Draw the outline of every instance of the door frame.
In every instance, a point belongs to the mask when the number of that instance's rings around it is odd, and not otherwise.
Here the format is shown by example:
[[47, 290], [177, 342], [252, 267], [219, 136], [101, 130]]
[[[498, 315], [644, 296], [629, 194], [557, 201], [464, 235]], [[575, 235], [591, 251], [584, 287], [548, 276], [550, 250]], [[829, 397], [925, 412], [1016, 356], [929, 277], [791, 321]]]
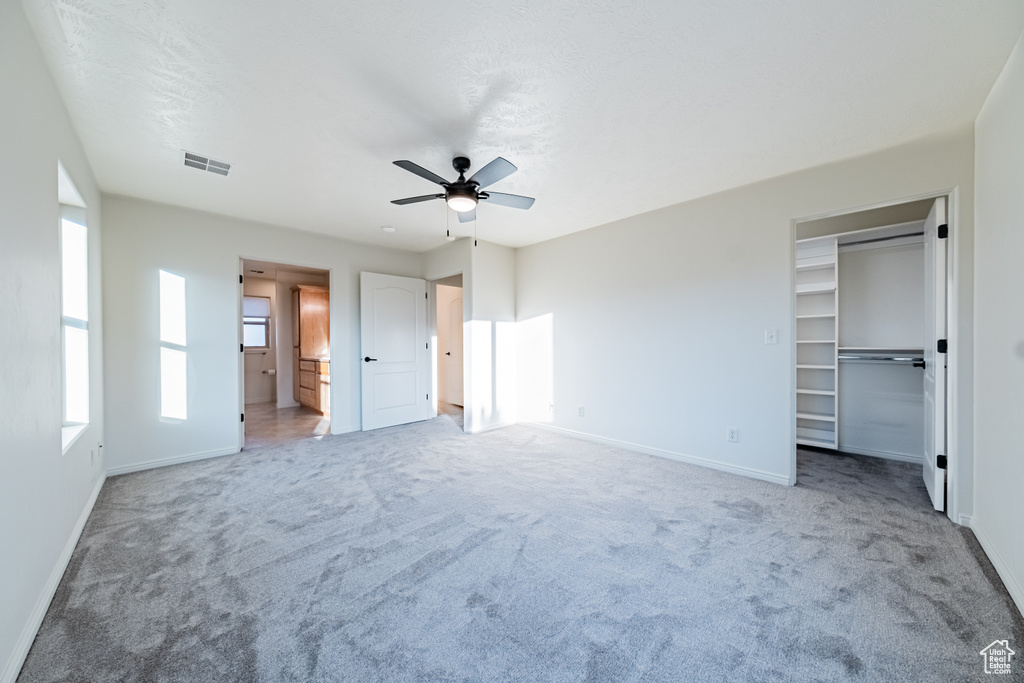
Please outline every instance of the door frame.
[[[973, 492], [958, 485], [966, 479], [960, 474], [964, 466], [959, 447], [961, 428], [960, 419], [971, 419], [961, 404], [961, 385], [970, 386], [961, 377], [962, 369], [959, 359], [961, 337], [959, 333], [960, 312], [959, 307], [961, 256], [961, 224], [968, 221], [960, 221], [962, 207], [959, 186], [895, 199], [791, 219], [789, 247], [790, 339], [796, 339], [796, 301], [795, 286], [797, 225], [804, 222], [839, 216], [929, 199], [946, 198], [946, 219], [951, 233], [947, 245], [946, 294], [947, 318], [947, 339], [951, 352], [947, 354], [946, 393], [946, 452], [947, 456], [946, 515], [957, 524], [969, 524], [969, 518], [961, 514], [961, 508], [971, 509]], [[791, 456], [789, 478], [789, 485], [796, 484], [796, 344], [790, 344], [790, 425]]]
[[[238, 274], [241, 279], [238, 283], [238, 294], [236, 301], [237, 338], [234, 347], [238, 349], [238, 388], [237, 403], [240, 416], [245, 415], [245, 378], [242, 312], [242, 303], [244, 295], [244, 260], [261, 261], [285, 267], [309, 268], [328, 272], [328, 290], [331, 294], [335, 289], [334, 268], [308, 262], [302, 263], [280, 260], [279, 257], [238, 254]], [[330, 349], [332, 361], [336, 356], [335, 316], [337, 311], [333, 295], [330, 304]], [[243, 451], [245, 443], [245, 420], [240, 418], [237, 451]], [[332, 381], [330, 391], [330, 396], [333, 418], [333, 408], [336, 404], [335, 385]], [[275, 335], [278, 327], [276, 320], [279, 304], [275, 306], [273, 330]], [[335, 431], [336, 425], [332, 418], [330, 434], [334, 434], [352, 430]], [[332, 373], [336, 370], [332, 362]]]
[[[437, 284], [444, 284], [442, 281], [458, 275], [463, 277], [462, 289], [463, 293], [463, 324], [465, 324], [466, 300], [465, 274], [462, 269], [427, 280], [428, 300], [427, 335], [430, 340], [432, 353], [432, 405], [435, 418], [438, 414], [438, 384], [439, 376], [437, 362]], [[463, 376], [464, 416], [463, 431], [467, 430], [465, 416], [468, 411], [465, 399], [467, 395], [465, 386], [468, 375], [466, 366], [467, 354], [463, 343]]]

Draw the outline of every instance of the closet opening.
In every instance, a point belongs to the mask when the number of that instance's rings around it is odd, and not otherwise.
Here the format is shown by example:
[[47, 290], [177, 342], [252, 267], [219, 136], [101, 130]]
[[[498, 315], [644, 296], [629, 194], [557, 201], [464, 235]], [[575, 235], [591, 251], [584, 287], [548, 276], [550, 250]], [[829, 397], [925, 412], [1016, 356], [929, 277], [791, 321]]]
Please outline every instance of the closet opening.
[[463, 330], [464, 320], [463, 277], [460, 273], [429, 283], [435, 305], [432, 310], [435, 326], [435, 380], [437, 404], [437, 413], [447, 415], [464, 430], [464, 376]]
[[330, 338], [330, 274], [328, 270], [258, 260], [240, 259], [240, 300], [239, 335], [241, 398], [240, 444], [246, 450], [308, 438], [321, 438], [330, 432]]
[[947, 473], [947, 314], [949, 285], [948, 196], [937, 196], [856, 212], [795, 221], [795, 469], [798, 480], [842, 482], [843, 477], [872, 475], [905, 478], [908, 494], [943, 512], [946, 507]]

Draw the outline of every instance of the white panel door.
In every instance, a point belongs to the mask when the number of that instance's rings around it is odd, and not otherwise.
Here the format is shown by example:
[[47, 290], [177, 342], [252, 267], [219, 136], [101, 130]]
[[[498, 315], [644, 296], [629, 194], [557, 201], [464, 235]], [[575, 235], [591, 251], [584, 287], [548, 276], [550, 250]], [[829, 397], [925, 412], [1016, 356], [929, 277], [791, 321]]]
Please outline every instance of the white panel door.
[[946, 240], [938, 237], [939, 226], [946, 224], [945, 198], [938, 198], [935, 202], [924, 225], [925, 276], [924, 395], [924, 430], [923, 478], [934, 508], [941, 511], [945, 509], [946, 470], [938, 467], [937, 456], [946, 456], [946, 354], [937, 352], [937, 341], [946, 338]]
[[431, 365], [427, 343], [426, 318], [426, 280], [363, 272], [361, 276], [361, 342], [362, 430], [368, 430], [427, 419], [433, 416], [429, 393], [431, 381]]
[[448, 337], [449, 349], [447, 356], [448, 362], [447, 376], [448, 380], [447, 395], [448, 402], [459, 406], [464, 405], [463, 376], [463, 300], [461, 296], [449, 302], [449, 319], [450, 329]]

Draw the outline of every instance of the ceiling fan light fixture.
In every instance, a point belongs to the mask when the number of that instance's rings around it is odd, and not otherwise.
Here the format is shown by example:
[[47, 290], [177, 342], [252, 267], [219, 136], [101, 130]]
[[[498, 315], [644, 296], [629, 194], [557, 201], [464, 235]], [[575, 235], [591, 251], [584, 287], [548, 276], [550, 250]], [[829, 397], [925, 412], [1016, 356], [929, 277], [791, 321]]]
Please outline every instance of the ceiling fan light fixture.
[[449, 207], [453, 210], [460, 213], [473, 210], [477, 204], [476, 193], [469, 188], [450, 188], [447, 195], [446, 200]]

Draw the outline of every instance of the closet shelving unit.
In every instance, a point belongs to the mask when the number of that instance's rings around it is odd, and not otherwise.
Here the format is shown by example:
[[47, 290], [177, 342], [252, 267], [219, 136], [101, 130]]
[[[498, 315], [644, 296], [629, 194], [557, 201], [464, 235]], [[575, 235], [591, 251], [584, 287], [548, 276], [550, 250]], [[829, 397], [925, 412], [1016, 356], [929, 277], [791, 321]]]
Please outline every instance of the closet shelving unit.
[[836, 236], [799, 240], [796, 244], [796, 343], [797, 347], [796, 432], [798, 444], [836, 449], [838, 445], [837, 423], [838, 407], [838, 248]]

